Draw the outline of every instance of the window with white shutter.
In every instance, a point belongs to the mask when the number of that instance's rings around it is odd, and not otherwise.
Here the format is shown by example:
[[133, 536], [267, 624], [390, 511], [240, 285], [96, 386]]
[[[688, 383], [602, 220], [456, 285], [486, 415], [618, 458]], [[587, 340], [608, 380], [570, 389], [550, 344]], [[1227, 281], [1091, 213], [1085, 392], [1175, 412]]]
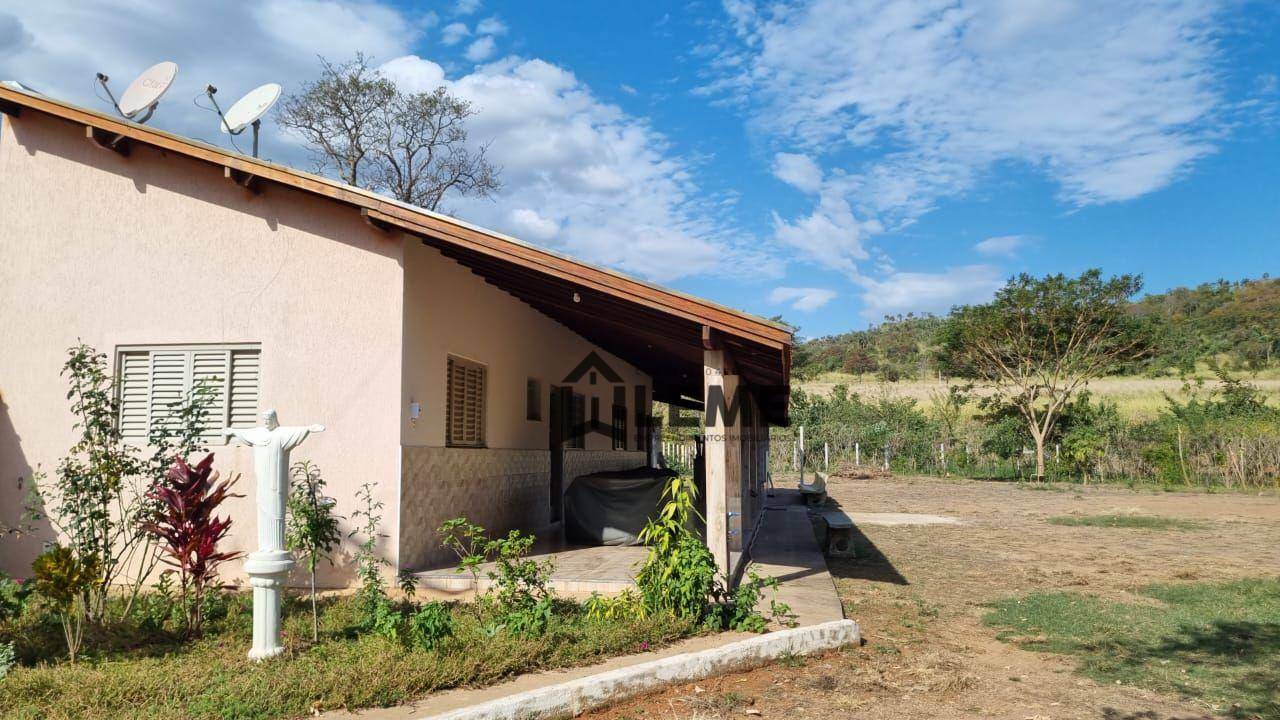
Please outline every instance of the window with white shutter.
[[207, 389], [206, 442], [220, 442], [224, 439], [216, 433], [223, 427], [252, 427], [258, 423], [260, 348], [255, 344], [230, 345], [156, 346], [131, 346], [118, 348], [116, 368], [120, 408], [120, 428], [126, 440], [145, 441], [153, 428], [173, 427], [176, 421], [172, 412], [174, 405], [181, 402], [199, 385]]
[[446, 442], [447, 446], [470, 447], [483, 447], [485, 443], [485, 391], [486, 369], [482, 364], [450, 356], [447, 363]]

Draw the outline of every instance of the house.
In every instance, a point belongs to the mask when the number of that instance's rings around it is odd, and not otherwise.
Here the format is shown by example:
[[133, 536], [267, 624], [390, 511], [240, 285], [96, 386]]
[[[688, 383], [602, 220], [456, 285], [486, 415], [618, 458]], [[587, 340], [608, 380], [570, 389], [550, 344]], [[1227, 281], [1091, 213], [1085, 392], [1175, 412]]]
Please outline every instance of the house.
[[[791, 332], [783, 326], [571, 259], [484, 229], [343, 184], [8, 86], [0, 86], [0, 339], [0, 523], [17, 520], [24, 480], [38, 467], [51, 472], [76, 437], [60, 370], [67, 348], [81, 341], [109, 354], [121, 387], [121, 425], [127, 437], [140, 443], [170, 403], [202, 378], [218, 387], [211, 426], [258, 426], [260, 411], [277, 408], [282, 424], [326, 424], [293, 455], [319, 464], [342, 514], [349, 515], [358, 489], [367, 482], [384, 510], [380, 550], [395, 568], [422, 569], [446, 562], [434, 532], [443, 520], [464, 515], [492, 530], [555, 530], [565, 484], [591, 470], [632, 468], [651, 460], [654, 400], [697, 406], [711, 387], [721, 408], [708, 428], [706, 463], [709, 546], [724, 569], [737, 560], [761, 511], [755, 499], [766, 478], [768, 425], [787, 423]], [[233, 549], [252, 550], [256, 534], [251, 453], [209, 435], [220, 473], [242, 475], [230, 508]], [[50, 531], [40, 536], [3, 541], [0, 570], [23, 575]], [[321, 580], [338, 586], [350, 580], [351, 568], [340, 565]]]

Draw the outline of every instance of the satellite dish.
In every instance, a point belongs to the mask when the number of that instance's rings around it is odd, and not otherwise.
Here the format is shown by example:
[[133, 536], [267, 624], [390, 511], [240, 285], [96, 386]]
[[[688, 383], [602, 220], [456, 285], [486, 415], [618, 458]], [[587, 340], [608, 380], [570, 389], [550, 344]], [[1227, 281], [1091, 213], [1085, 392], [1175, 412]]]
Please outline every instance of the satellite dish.
[[268, 83], [252, 90], [232, 105], [224, 115], [214, 97], [218, 89], [211, 85], [206, 86], [206, 93], [221, 118], [220, 128], [222, 132], [233, 135], [239, 135], [251, 126], [253, 130], [253, 157], [258, 157], [259, 135], [262, 117], [274, 104], [279, 98], [283, 89], [278, 83]]
[[[168, 90], [176, 77], [178, 66], [169, 60], [155, 64], [147, 69], [132, 82], [117, 101], [107, 85], [109, 77], [99, 72], [96, 78], [106, 91], [117, 111], [126, 118], [143, 124], [150, 119], [160, 99]], [[145, 111], [141, 118], [136, 117]]]
[[259, 120], [279, 98], [282, 92], [282, 87], [275, 83], [268, 83], [252, 90], [231, 106], [223, 117], [221, 128], [224, 133], [239, 134], [247, 127]]

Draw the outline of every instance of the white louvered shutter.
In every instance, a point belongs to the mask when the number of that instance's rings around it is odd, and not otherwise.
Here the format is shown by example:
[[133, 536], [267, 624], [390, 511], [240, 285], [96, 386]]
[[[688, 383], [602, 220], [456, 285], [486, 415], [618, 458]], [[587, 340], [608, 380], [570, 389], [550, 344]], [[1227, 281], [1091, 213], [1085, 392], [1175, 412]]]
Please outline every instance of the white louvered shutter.
[[156, 351], [151, 353], [151, 377], [149, 407], [149, 428], [170, 430], [173, 425], [169, 406], [182, 400], [184, 394], [189, 387], [188, 364], [189, 353], [182, 351]]
[[256, 350], [232, 350], [231, 355], [231, 380], [229, 398], [228, 427], [254, 427], [258, 421], [258, 409], [260, 374], [260, 352]]
[[150, 375], [150, 355], [147, 351], [121, 352], [119, 366], [120, 414], [120, 429], [123, 437], [127, 439], [146, 439], [149, 419]]
[[191, 388], [201, 385], [208, 390], [207, 401], [206, 430], [208, 434], [216, 433], [226, 422], [227, 404], [228, 368], [230, 362], [229, 351], [223, 349], [193, 350], [191, 356]]
[[172, 410], [175, 403], [181, 403], [198, 384], [208, 388], [206, 421], [204, 429], [207, 441], [217, 442], [219, 429], [226, 426], [251, 427], [257, 424], [260, 377], [260, 350], [256, 347], [212, 346], [128, 348], [119, 351], [117, 365], [120, 412], [119, 422], [123, 437], [132, 440], [146, 440], [153, 429], [171, 431], [177, 430]]

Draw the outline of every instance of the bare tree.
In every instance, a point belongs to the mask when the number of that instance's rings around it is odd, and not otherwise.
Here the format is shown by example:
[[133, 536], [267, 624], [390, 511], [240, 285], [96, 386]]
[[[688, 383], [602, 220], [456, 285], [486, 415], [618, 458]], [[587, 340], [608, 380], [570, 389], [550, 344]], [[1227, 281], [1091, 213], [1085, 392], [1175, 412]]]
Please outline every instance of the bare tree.
[[299, 92], [288, 96], [280, 105], [276, 118], [281, 125], [300, 134], [309, 145], [320, 171], [333, 171], [345, 182], [389, 195], [401, 201], [435, 210], [448, 194], [489, 197], [500, 188], [499, 171], [486, 157], [487, 146], [470, 147], [465, 121], [477, 113], [469, 102], [452, 96], [444, 86], [424, 93], [404, 93], [378, 70], [364, 54], [358, 54], [354, 59], [337, 66], [321, 58], [321, 78], [303, 85]]

